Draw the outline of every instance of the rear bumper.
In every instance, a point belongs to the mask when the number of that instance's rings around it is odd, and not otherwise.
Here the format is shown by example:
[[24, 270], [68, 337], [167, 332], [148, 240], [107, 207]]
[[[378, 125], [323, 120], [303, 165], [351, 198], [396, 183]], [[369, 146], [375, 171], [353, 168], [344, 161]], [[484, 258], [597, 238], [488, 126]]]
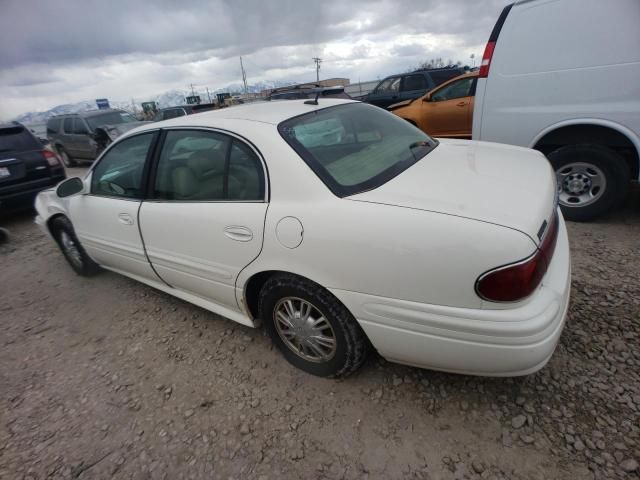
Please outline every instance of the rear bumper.
[[464, 374], [491, 376], [517, 376], [530, 374], [542, 368], [550, 359], [558, 342], [565, 322], [570, 296], [571, 274], [570, 255], [566, 227], [561, 220], [554, 257], [541, 286], [525, 303], [504, 309], [469, 309], [418, 303], [341, 290], [331, 290], [354, 315], [378, 352], [388, 360], [418, 367]]
[[66, 178], [63, 170], [61, 175], [34, 180], [15, 185], [8, 186], [0, 189], [0, 208], [3, 210], [8, 209], [19, 208], [32, 205], [35, 198], [39, 192], [55, 186]]

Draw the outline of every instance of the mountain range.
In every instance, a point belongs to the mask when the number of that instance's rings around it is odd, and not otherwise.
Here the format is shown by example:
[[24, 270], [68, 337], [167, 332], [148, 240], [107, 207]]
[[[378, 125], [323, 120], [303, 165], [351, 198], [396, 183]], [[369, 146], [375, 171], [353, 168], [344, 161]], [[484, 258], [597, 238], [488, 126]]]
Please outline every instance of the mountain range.
[[[83, 111], [94, 110], [97, 108], [95, 100], [84, 100], [76, 103], [59, 105], [45, 111], [35, 112], [28, 112], [17, 116], [14, 120], [27, 125], [40, 124], [45, 123], [48, 118], [57, 115], [82, 112]], [[134, 103], [137, 110], [141, 110], [140, 102], [155, 101], [159, 108], [186, 104], [185, 97], [191, 95], [191, 91], [174, 89], [157, 95], [152, 95], [144, 99], [126, 100], [115, 100], [109, 99], [111, 108], [118, 108], [132, 112], [134, 109]], [[266, 89], [270, 89], [290, 85], [294, 83], [289, 81], [263, 81], [248, 86], [249, 93], [258, 93]], [[232, 94], [241, 93], [244, 89], [242, 84], [232, 84], [225, 87], [210, 91], [211, 100], [216, 101], [215, 94], [218, 93], [228, 92]], [[199, 90], [194, 93], [200, 96], [203, 102], [208, 102], [209, 98], [206, 91]]]

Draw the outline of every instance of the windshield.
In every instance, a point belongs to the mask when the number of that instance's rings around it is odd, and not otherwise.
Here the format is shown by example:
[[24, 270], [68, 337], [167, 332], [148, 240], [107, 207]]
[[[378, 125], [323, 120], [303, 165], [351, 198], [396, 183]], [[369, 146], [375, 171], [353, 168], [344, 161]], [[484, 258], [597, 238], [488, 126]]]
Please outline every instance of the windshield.
[[87, 117], [86, 120], [92, 130], [95, 130], [95, 128], [105, 125], [109, 125], [126, 123], [137, 122], [137, 120], [131, 115], [125, 112], [110, 112], [104, 114]]
[[400, 118], [375, 106], [362, 103], [349, 103], [310, 112], [290, 119], [279, 124], [278, 129], [281, 135], [335, 194], [342, 197], [377, 188], [408, 168], [432, 150], [438, 144], [419, 129]]

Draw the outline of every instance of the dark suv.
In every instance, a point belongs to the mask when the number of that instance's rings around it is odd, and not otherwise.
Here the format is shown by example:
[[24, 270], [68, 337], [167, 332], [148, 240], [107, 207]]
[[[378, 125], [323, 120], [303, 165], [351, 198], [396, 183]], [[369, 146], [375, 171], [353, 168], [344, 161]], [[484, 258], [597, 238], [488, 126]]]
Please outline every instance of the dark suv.
[[64, 169], [57, 155], [51, 150], [44, 147], [41, 141], [34, 136], [27, 128], [16, 122], [5, 124], [0, 124], [0, 211], [10, 210], [16, 208], [32, 205], [34, 197], [41, 191], [56, 185], [66, 177]]
[[420, 97], [430, 90], [450, 79], [465, 73], [464, 68], [450, 67], [445, 68], [422, 70], [396, 75], [390, 76], [382, 80], [363, 100], [374, 105], [385, 108], [395, 103]]
[[47, 138], [59, 153], [66, 167], [76, 166], [77, 161], [93, 161], [105, 147], [123, 133], [142, 124], [134, 117], [125, 111], [114, 109], [104, 109], [56, 116], [49, 119], [47, 123]]
[[344, 86], [324, 87], [320, 86], [310, 87], [283, 87], [272, 91], [267, 100], [282, 100], [303, 99], [314, 98], [318, 96], [322, 98], [343, 98], [348, 99], [352, 98], [344, 91]]

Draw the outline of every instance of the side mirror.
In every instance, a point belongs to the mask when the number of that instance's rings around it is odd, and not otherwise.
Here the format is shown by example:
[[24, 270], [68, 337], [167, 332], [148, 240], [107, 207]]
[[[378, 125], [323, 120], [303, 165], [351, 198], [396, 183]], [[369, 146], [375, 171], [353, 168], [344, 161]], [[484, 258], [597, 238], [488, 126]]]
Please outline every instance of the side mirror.
[[78, 177], [74, 177], [66, 180], [59, 184], [56, 190], [56, 195], [61, 198], [67, 197], [81, 193], [84, 189], [84, 184], [82, 180]]
[[432, 95], [431, 93], [427, 93], [427, 94], [423, 96], [422, 101], [425, 102], [430, 102], [432, 97]]

